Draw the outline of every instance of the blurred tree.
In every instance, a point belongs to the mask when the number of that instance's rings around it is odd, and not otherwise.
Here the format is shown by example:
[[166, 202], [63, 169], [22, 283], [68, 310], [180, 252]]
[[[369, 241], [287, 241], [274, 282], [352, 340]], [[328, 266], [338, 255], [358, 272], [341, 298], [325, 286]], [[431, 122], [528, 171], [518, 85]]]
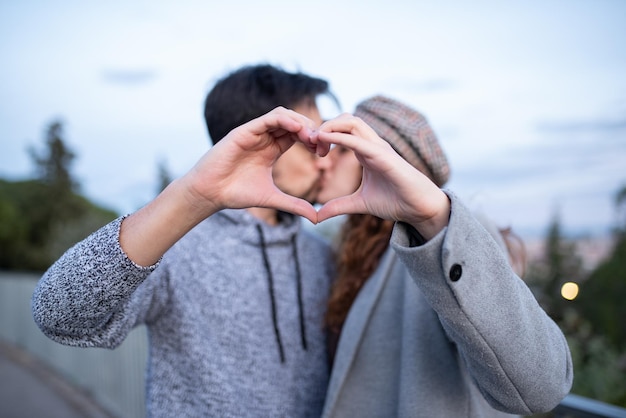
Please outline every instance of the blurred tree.
[[66, 146], [63, 137], [63, 127], [61, 121], [53, 121], [46, 130], [44, 141], [44, 149], [40, 151], [30, 147], [29, 152], [35, 166], [36, 178], [46, 186], [41, 197], [41, 203], [45, 208], [44, 212], [47, 217], [45, 228], [49, 230], [54, 227], [55, 222], [63, 221], [79, 217], [83, 214], [84, 207], [73, 198], [79, 187], [78, 181], [73, 178], [71, 172], [71, 166], [77, 155]]
[[563, 324], [570, 349], [574, 366], [574, 380], [571, 392], [583, 396], [622, 407], [626, 407], [626, 379], [624, 379], [626, 365], [624, 352], [617, 349], [602, 335], [592, 332], [592, 327], [589, 322], [585, 320], [572, 310], [569, 315], [575, 323]]
[[622, 237], [616, 245], [611, 258], [600, 266], [591, 276], [581, 289], [581, 295], [578, 301], [585, 316], [592, 321], [595, 329], [606, 335], [619, 348], [626, 349], [626, 303], [624, 303], [626, 295], [626, 241]]
[[561, 288], [564, 283], [569, 282], [579, 283], [585, 276], [581, 258], [577, 253], [576, 243], [563, 237], [559, 216], [557, 211], [548, 229], [543, 254], [537, 261], [530, 264], [526, 279], [534, 289], [538, 300], [549, 315], [558, 322], [563, 318], [564, 310], [570, 302], [561, 297]]
[[8, 218], [3, 217], [2, 224], [6, 226], [2, 228], [5, 232], [0, 239], [2, 250], [0, 257], [0, 267], [10, 269], [34, 269], [39, 270], [45, 267], [49, 262], [49, 258], [46, 252], [45, 248], [51, 234], [53, 220], [48, 203], [50, 199], [50, 191], [47, 185], [38, 180], [25, 180], [27, 181], [8, 182], [4, 181], [0, 182], [0, 199], [2, 207], [9, 209], [4, 211]]
[[[615, 230], [615, 246], [609, 258], [588, 274], [583, 271], [579, 257], [574, 255], [575, 246], [563, 239], [557, 216], [550, 226], [546, 239], [545, 254], [539, 263], [531, 265], [531, 276], [534, 283], [538, 283], [538, 299], [563, 330], [571, 350], [575, 373], [572, 393], [620, 406], [626, 408], [626, 323], [626, 303], [626, 228], [626, 186], [617, 193], [615, 202], [618, 213], [618, 224]], [[579, 296], [572, 301], [563, 300], [558, 294], [561, 284], [567, 280], [579, 283], [580, 289]]]
[[615, 200], [615, 204], [617, 216], [617, 224], [618, 230], [626, 231], [626, 184], [616, 193]]
[[[615, 237], [615, 246], [609, 258], [595, 269], [581, 287], [580, 297], [576, 301], [577, 307], [583, 316], [591, 322], [594, 332], [604, 335], [611, 344], [621, 351], [626, 353], [626, 302], [626, 252], [626, 217], [618, 217], [618, 224], [614, 231]], [[626, 203], [626, 186], [616, 194], [616, 208], [618, 213], [623, 210]]]
[[71, 245], [98, 227], [113, 219], [117, 216], [114, 212], [94, 205], [78, 194], [78, 182], [72, 177], [70, 167], [75, 155], [71, 150], [66, 147], [62, 137], [63, 128], [60, 122], [55, 121], [47, 128], [45, 136], [45, 148], [41, 151], [29, 150], [34, 163], [37, 175], [35, 179], [11, 182], [0, 179], [0, 268], [26, 270], [44, 270]]
[[75, 191], [78, 187], [78, 183], [71, 177], [70, 168], [72, 163], [76, 156], [65, 144], [62, 137], [63, 133], [63, 127], [61, 121], [54, 121], [48, 126], [45, 137], [45, 149], [39, 153], [35, 148], [30, 148], [29, 152], [35, 165], [38, 179], [59, 191]]

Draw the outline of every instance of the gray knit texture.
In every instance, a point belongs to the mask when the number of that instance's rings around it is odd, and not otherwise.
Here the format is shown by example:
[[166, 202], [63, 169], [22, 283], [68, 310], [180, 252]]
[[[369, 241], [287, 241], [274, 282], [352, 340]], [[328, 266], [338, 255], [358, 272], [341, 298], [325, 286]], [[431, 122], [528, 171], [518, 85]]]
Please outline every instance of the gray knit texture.
[[[226, 210], [212, 216], [196, 227], [171, 248], [157, 265], [145, 268], [136, 265], [126, 257], [119, 244], [119, 230], [122, 218], [113, 221], [67, 251], [43, 276], [33, 294], [32, 305], [34, 320], [45, 334], [57, 342], [73, 346], [114, 348], [120, 344], [135, 325], [147, 324], [150, 349], [147, 376], [147, 412], [151, 417], [295, 417], [320, 416], [329, 375], [323, 330], [323, 318], [332, 270], [331, 253], [326, 241], [301, 228], [301, 219], [285, 214], [279, 227], [264, 225], [245, 210]], [[273, 278], [278, 326], [285, 352], [285, 362], [281, 363], [272, 318], [267, 273], [263, 260], [258, 223], [262, 229]], [[302, 346], [297, 297], [296, 264], [290, 239], [297, 234], [297, 249], [302, 277], [302, 293], [308, 348]]]

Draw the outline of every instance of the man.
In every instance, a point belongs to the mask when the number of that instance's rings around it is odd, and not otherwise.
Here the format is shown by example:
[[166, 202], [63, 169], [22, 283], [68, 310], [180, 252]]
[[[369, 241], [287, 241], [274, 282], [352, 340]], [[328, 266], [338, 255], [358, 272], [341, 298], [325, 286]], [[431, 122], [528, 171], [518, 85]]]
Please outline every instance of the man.
[[[327, 160], [317, 158], [311, 151], [323, 155], [328, 151], [310, 143], [311, 131], [321, 122], [314, 98], [329, 91], [324, 80], [263, 65], [243, 68], [220, 80], [206, 98], [205, 118], [214, 145], [187, 174], [171, 183], [159, 196], [135, 213], [110, 223], [68, 251], [44, 274], [33, 295], [33, 317], [44, 333], [58, 342], [76, 346], [113, 348], [121, 343], [133, 326], [144, 323], [148, 327], [150, 352], [147, 382], [147, 408], [149, 416], [320, 416], [328, 378], [322, 319], [331, 275], [330, 253], [327, 244], [301, 229], [299, 218], [289, 213], [299, 214], [315, 222], [317, 215], [310, 203], [317, 193], [320, 172]], [[279, 105], [298, 111], [278, 108], [258, 118], [252, 119]]]

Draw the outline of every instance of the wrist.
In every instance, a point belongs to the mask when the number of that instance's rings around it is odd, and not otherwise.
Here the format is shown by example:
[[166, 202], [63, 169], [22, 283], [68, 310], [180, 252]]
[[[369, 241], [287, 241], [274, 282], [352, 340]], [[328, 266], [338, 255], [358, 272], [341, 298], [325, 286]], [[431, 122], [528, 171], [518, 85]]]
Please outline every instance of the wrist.
[[200, 205], [189, 199], [185, 185], [179, 180], [174, 180], [153, 200], [136, 212], [128, 216], [122, 223], [120, 233], [120, 245], [129, 258], [137, 264], [143, 266], [148, 266], [157, 262], [169, 248], [200, 222], [215, 212], [207, 205]]
[[164, 191], [169, 193], [170, 195], [167, 199], [171, 204], [173, 210], [180, 215], [183, 215], [190, 222], [196, 224], [222, 209], [224, 209], [213, 202], [216, 200], [209, 197], [205, 197], [198, 189], [193, 180], [186, 177], [182, 177], [173, 181]]
[[442, 191], [438, 188], [438, 193], [432, 200], [430, 213], [433, 214], [425, 218], [421, 217], [418, 221], [407, 222], [416, 229], [423, 238], [427, 241], [434, 237], [449, 224], [451, 206], [449, 197]]

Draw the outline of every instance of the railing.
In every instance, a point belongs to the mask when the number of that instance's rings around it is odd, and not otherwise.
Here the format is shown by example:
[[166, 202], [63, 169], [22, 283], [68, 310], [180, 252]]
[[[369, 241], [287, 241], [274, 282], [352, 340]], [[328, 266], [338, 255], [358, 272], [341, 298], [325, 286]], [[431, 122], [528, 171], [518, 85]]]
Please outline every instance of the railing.
[[[145, 398], [144, 389], [145, 369], [147, 358], [147, 340], [146, 331], [143, 327], [133, 330], [121, 346], [114, 350], [92, 348], [88, 349], [63, 346], [45, 337], [33, 322], [30, 307], [30, 299], [39, 276], [31, 274], [21, 274], [0, 272], [0, 338], [21, 348], [40, 359], [76, 386], [82, 388], [107, 410], [120, 417], [145, 417]], [[537, 416], [553, 418], [626, 418], [626, 409], [576, 395], [570, 394], [551, 413]]]
[[626, 418], [626, 409], [595, 400], [572, 394], [570, 394], [558, 405], [553, 412], [555, 418]]
[[133, 418], [145, 417], [145, 375], [147, 356], [147, 336], [145, 328], [141, 327], [133, 330], [122, 344], [114, 350], [95, 348], [78, 348], [61, 345], [47, 338], [38, 328], [32, 318], [30, 300], [39, 275], [0, 272], [0, 339], [25, 350], [30, 354], [58, 373], [72, 385], [83, 390], [100, 405], [115, 416]]

